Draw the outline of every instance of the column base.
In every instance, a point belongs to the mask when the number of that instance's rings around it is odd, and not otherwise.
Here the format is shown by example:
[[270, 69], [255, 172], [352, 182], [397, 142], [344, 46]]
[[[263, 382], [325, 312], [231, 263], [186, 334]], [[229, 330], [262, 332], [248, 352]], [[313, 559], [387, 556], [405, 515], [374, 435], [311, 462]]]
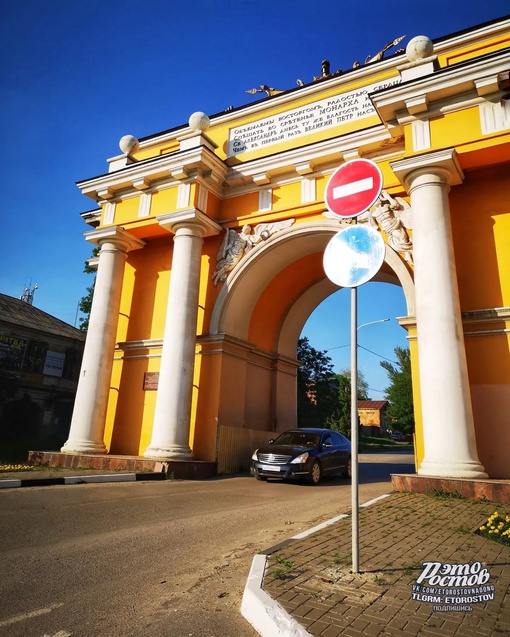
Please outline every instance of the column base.
[[103, 442], [97, 443], [90, 441], [76, 441], [68, 440], [60, 450], [63, 453], [72, 453], [95, 454], [106, 454], [109, 452]]
[[180, 445], [169, 445], [160, 447], [152, 446], [147, 448], [143, 455], [148, 458], [166, 459], [187, 460], [192, 460], [194, 459], [192, 451], [188, 446]]
[[473, 479], [488, 478], [488, 474], [484, 471], [484, 467], [478, 462], [448, 462], [428, 461], [424, 459], [416, 473], [421, 476], [425, 476], [451, 478], [462, 478]]

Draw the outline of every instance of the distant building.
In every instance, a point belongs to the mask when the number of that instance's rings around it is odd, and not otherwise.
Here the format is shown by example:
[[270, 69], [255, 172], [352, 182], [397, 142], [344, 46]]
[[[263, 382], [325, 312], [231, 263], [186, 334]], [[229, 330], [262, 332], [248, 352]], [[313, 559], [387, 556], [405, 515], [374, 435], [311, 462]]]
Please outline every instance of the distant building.
[[386, 400], [373, 401], [375, 400], [358, 400], [358, 415], [360, 424], [362, 428], [363, 435], [378, 436], [387, 434], [386, 412], [389, 404]]
[[22, 439], [61, 441], [68, 435], [86, 334], [20, 299], [0, 294], [0, 441], [18, 441]]

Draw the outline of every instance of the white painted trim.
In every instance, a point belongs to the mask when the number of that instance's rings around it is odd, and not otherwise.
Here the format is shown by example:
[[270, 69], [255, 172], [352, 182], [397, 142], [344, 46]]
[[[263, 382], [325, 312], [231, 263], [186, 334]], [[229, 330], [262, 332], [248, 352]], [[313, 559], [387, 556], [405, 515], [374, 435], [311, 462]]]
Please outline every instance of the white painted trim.
[[197, 205], [198, 209], [203, 212], [207, 212], [208, 190], [203, 185], [199, 184], [198, 187], [198, 196]]
[[481, 126], [482, 134], [487, 135], [506, 130], [510, 128], [510, 101], [506, 100], [503, 103], [499, 102], [495, 103], [491, 102], [486, 102], [479, 105], [480, 122]]
[[116, 350], [128, 351], [134, 349], [154, 349], [161, 348], [163, 344], [163, 338], [156, 339], [146, 339], [133, 341], [121, 342], [116, 343]]
[[128, 474], [110, 474], [92, 475], [74, 476], [64, 477], [64, 484], [96, 483], [115, 482], [121, 482], [136, 481], [136, 473], [130, 473]]
[[316, 532], [324, 529], [342, 519], [348, 517], [348, 514], [341, 514], [337, 516], [301, 533], [291, 537], [292, 540], [302, 539]]
[[176, 205], [177, 209], [186, 208], [190, 207], [190, 196], [191, 186], [189, 182], [187, 183], [182, 183], [178, 185], [177, 190], [177, 201]]
[[392, 494], [390, 493], [386, 494], [384, 494], [373, 499], [365, 503], [360, 505], [360, 508], [365, 508], [371, 506], [371, 505], [388, 497]]
[[152, 197], [152, 193], [141, 193], [138, 214], [138, 218], [148, 217], [150, 214], [150, 210]]
[[241, 613], [254, 628], [264, 637], [275, 637], [279, 635], [283, 637], [313, 637], [301, 626], [274, 600], [261, 588], [267, 560], [266, 555], [254, 555], [252, 563], [243, 595], [241, 606]]
[[114, 357], [114, 361], [120, 361], [124, 360], [125, 361], [141, 359], [143, 360], [148, 359], [159, 359], [161, 358], [161, 354], [146, 354], [144, 355], [121, 355], [119, 356], [115, 355]]
[[303, 178], [301, 181], [301, 203], [303, 204], [315, 202], [317, 200], [316, 193], [316, 179], [312, 177], [313, 178]]
[[8, 479], [4, 480], [0, 480], [0, 489], [5, 488], [14, 488], [21, 487], [22, 481], [19, 479]]
[[412, 121], [412, 139], [413, 147], [414, 151], [428, 150], [431, 146], [430, 129], [430, 120], [417, 120]]
[[116, 202], [112, 202], [108, 201], [105, 205], [103, 223], [105, 225], [113, 224], [114, 222], [116, 206]]
[[269, 189], [259, 190], [259, 212], [272, 211], [272, 190], [270, 187]]

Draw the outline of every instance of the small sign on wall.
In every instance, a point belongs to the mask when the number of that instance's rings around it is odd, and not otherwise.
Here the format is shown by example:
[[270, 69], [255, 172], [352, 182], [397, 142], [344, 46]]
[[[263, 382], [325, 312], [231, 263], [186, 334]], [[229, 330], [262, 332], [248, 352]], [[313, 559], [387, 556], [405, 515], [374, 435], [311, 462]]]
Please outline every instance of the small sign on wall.
[[159, 376], [159, 372], [145, 372], [144, 374], [143, 391], [152, 391], [157, 390], [158, 386]]

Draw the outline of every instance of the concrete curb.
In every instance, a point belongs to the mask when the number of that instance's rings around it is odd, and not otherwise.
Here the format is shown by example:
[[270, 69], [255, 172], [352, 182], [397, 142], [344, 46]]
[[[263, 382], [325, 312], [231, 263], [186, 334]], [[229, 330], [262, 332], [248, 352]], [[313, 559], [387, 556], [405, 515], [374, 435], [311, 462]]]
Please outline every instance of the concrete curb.
[[[314, 637], [262, 589], [263, 581], [268, 555], [272, 554], [279, 548], [291, 544], [294, 540], [302, 539], [346, 517], [350, 514], [341, 514], [335, 517], [292, 537], [260, 554], [254, 556], [243, 594], [241, 605], [241, 615], [264, 637]], [[373, 499], [359, 506], [367, 507], [392, 495], [388, 493]]]
[[166, 480], [166, 473], [138, 473], [116, 474], [85, 475], [79, 476], [70, 476], [54, 478], [10, 479], [0, 480], [0, 489], [11, 488], [41, 486], [64, 485], [91, 483], [126, 482], [135, 481], [143, 481]]

